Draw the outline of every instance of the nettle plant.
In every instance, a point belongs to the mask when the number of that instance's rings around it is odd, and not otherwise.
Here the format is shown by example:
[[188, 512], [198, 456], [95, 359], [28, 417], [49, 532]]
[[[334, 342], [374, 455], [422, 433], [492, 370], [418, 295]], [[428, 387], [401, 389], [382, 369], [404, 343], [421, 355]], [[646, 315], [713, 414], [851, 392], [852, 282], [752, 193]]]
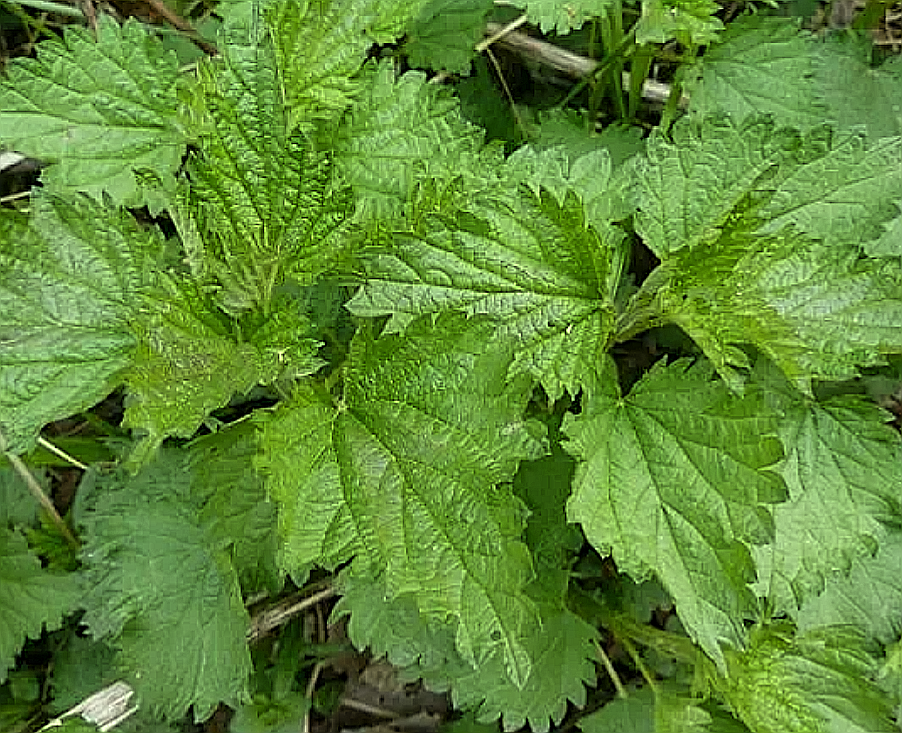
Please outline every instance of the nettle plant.
[[[902, 65], [872, 65], [870, 40], [851, 34], [816, 38], [790, 19], [750, 15], [721, 28], [716, 5], [645, 3], [642, 19], [620, 38], [606, 71], [631, 61], [640, 85], [656, 44], [676, 37], [690, 52], [660, 126], [644, 140], [625, 127], [592, 136], [567, 115], [535, 117], [535, 141], [507, 154], [462, 116], [453, 90], [398, 66], [398, 49], [422, 67], [468, 63], [489, 7], [380, 0], [273, 0], [227, 6], [215, 56], [185, 69], [144, 25], [99, 17], [95, 35], [77, 27], [38, 46], [36, 58], [10, 62], [0, 96], [0, 141], [48, 164], [26, 207], [0, 211], [0, 440], [11, 463], [0, 476], [0, 679], [6, 678], [27, 638], [58, 628], [50, 709], [63, 710], [115, 678], [137, 690], [144, 729], [192, 714], [202, 722], [222, 703], [237, 709], [233, 730], [280, 729], [310, 708], [304, 685], [318, 653], [288, 629], [276, 658], [256, 652], [247, 604], [293, 583], [312, 593], [331, 583], [350, 638], [489, 722], [544, 731], [593, 694], [597, 711], [577, 721], [585, 731], [726, 731], [839, 733], [891, 731], [902, 691], [902, 450], [890, 416], [866, 393], [895, 380], [902, 346]], [[49, 423], [83, 414], [89, 437], [55, 441], [88, 464], [62, 526], [38, 516], [19, 474], [40, 485]], [[527, 9], [535, 23], [563, 32], [597, 12], [607, 24], [620, 7], [575, 8], [543, 2]], [[121, 427], [91, 410], [117, 389], [125, 396]], [[627, 358], [638, 341], [659, 346], [653, 366]], [[649, 623], [653, 609], [672, 607], [667, 628]], [[448, 37], [469, 34], [461, 63]]]

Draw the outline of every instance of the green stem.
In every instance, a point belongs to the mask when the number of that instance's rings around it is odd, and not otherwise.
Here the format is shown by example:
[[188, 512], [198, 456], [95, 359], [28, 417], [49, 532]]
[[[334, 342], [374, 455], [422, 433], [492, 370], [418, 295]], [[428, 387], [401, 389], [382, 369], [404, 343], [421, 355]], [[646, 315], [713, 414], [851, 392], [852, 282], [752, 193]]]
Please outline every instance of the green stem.
[[81, 9], [72, 6], [54, 2], [50, 0], [15, 0], [20, 5], [33, 8], [39, 10], [65, 16], [77, 18], [84, 20], [85, 16]]
[[554, 107], [559, 109], [565, 107], [591, 83], [597, 78], [605, 74], [617, 61], [625, 58], [629, 55], [628, 50], [634, 43], [635, 35], [635, 27], [625, 35], [619, 44], [608, 53], [605, 57], [595, 68], [591, 73], [587, 75], [571, 89], [564, 99]]

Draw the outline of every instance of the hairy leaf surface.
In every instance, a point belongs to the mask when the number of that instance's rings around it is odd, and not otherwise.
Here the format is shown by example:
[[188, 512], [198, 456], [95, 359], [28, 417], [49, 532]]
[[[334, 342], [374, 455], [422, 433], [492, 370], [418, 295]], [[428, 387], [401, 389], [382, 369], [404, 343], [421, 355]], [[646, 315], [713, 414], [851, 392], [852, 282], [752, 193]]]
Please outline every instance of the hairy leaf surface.
[[15, 659], [27, 638], [38, 639], [44, 628], [54, 630], [60, 627], [64, 616], [80, 607], [80, 595], [75, 576], [58, 574], [42, 569], [40, 559], [30, 551], [23, 536], [17, 532], [0, 526], [0, 684], [6, 680], [8, 669], [14, 665]]
[[64, 41], [48, 40], [37, 45], [37, 58], [16, 58], [7, 67], [8, 78], [0, 83], [0, 139], [4, 146], [52, 164], [41, 177], [47, 187], [60, 192], [83, 191], [98, 199], [106, 192], [116, 203], [138, 206], [145, 202], [133, 172], [136, 168], [148, 168], [162, 178], [173, 176], [185, 151], [186, 136], [177, 120], [177, 59], [137, 21], [131, 20], [121, 27], [106, 14], [98, 14], [96, 42], [85, 27], [68, 26]]
[[396, 328], [412, 316], [455, 309], [488, 314], [500, 321], [503, 333], [518, 339], [514, 372], [526, 372], [537, 377], [554, 400], [566, 389], [574, 394], [603, 351], [613, 328], [613, 299], [620, 273], [617, 251], [623, 241], [623, 233], [609, 226], [599, 231], [587, 226], [581, 202], [571, 191], [561, 205], [547, 192], [539, 197], [521, 188], [517, 197], [474, 196], [467, 209], [454, 216], [426, 216], [422, 232], [398, 234], [392, 247], [373, 251], [364, 258], [366, 277], [362, 288], [348, 306], [355, 314], [369, 316], [394, 314]]
[[120, 380], [121, 371], [130, 363], [136, 340], [129, 328], [129, 320], [145, 283], [147, 262], [161, 250], [161, 241], [152, 230], [141, 230], [128, 215], [101, 207], [83, 196], [66, 200], [37, 192], [32, 198], [32, 221], [6, 210], [0, 218], [0, 424], [11, 448], [18, 453], [30, 448], [43, 424], [84, 410], [104, 398]]
[[559, 34], [565, 34], [580, 27], [591, 18], [604, 16], [613, 5], [610, 0], [517, 0], [513, 5], [526, 10], [531, 23], [539, 25], [543, 33], [555, 32]]
[[235, 708], [247, 695], [247, 685], [251, 667], [245, 636], [249, 621], [228, 552], [210, 538], [201, 525], [196, 506], [191, 500], [191, 476], [177, 454], [165, 453], [135, 477], [107, 480], [86, 520], [86, 541], [82, 557], [86, 567], [85, 622], [94, 638], [115, 640], [118, 664], [147, 707], [171, 719], [179, 718], [193, 705], [195, 720], [205, 720], [221, 701]]
[[430, 0], [421, 9], [419, 15], [411, 22], [405, 49], [409, 56], [409, 63], [415, 67], [446, 71], [450, 73], [469, 74], [471, 62], [475, 55], [475, 46], [482, 39], [487, 16], [494, 6], [491, 0]]
[[728, 652], [728, 676], [722, 686], [726, 699], [736, 714], [756, 733], [889, 733], [897, 727], [890, 721], [890, 702], [874, 682], [876, 663], [867, 650], [862, 635], [853, 629], [841, 626], [816, 629], [794, 637], [788, 629], [776, 627], [754, 629], [750, 648], [742, 653]]
[[722, 662], [721, 643], [740, 648], [745, 642], [744, 616], [754, 608], [747, 584], [754, 579], [754, 566], [744, 542], [766, 542], [770, 533], [770, 515], [762, 505], [782, 498], [782, 481], [768, 469], [782, 456], [773, 416], [757, 396], [734, 397], [722, 382], [712, 378], [710, 366], [702, 364], [690, 369], [683, 360], [664, 367], [660, 362], [625, 397], [621, 397], [612, 364], [591, 388], [578, 417], [566, 417], [563, 429], [570, 439], [564, 447], [580, 460], [567, 517], [582, 524], [589, 540], [603, 554], [612, 554], [620, 569], [639, 579], [653, 571], [677, 603], [678, 614], [692, 636], [711, 657]]
[[384, 573], [391, 596], [413, 593], [424, 615], [458, 619], [457, 644], [472, 664], [499, 647], [509, 676], [520, 685], [528, 676], [531, 662], [518, 634], [536, 613], [520, 589], [532, 573], [527, 550], [518, 540], [517, 501], [498, 483], [511, 478], [520, 459], [535, 456], [540, 447], [535, 427], [519, 417], [531, 390], [528, 378], [506, 379], [511, 357], [509, 344], [491, 340], [491, 324], [448, 315], [431, 326], [429, 319], [417, 321], [404, 336], [386, 336], [372, 343], [365, 335], [356, 336], [346, 370], [344, 398], [337, 406], [312, 386], [304, 386], [263, 425], [261, 469], [269, 475], [268, 490], [279, 504], [283, 566], [288, 570], [314, 561], [330, 567], [354, 557], [362, 572]]

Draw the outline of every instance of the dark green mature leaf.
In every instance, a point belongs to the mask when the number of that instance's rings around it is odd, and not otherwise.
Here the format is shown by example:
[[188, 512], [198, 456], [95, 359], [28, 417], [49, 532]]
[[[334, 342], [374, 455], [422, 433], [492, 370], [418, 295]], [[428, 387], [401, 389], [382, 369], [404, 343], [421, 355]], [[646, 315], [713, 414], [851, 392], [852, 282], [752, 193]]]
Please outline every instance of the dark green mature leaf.
[[874, 682], [877, 666], [867, 649], [861, 634], [847, 626], [816, 629], [793, 637], [789, 629], [776, 627], [754, 629], [750, 648], [742, 653], [728, 652], [728, 676], [720, 687], [735, 714], [756, 733], [888, 733], [897, 729], [890, 719], [890, 702]]
[[655, 700], [654, 695], [650, 689], [644, 688], [624, 699], [616, 699], [609, 702], [600, 709], [581, 718], [578, 724], [583, 733], [656, 733], [655, 724]]
[[457, 100], [448, 89], [428, 83], [426, 76], [419, 72], [408, 72], [396, 80], [393, 63], [369, 64], [361, 74], [362, 90], [339, 130], [335, 141], [336, 161], [345, 179], [354, 189], [358, 199], [358, 217], [363, 219], [390, 218], [398, 214], [419, 181], [435, 177], [447, 179], [479, 170], [483, 131], [462, 119]]
[[10, 525], [31, 525], [38, 517], [39, 504], [35, 498], [29, 491], [20, 475], [10, 467], [0, 466], [0, 529]]
[[613, 299], [621, 273], [620, 248], [624, 239], [621, 231], [608, 226], [599, 231], [586, 225], [582, 204], [571, 191], [560, 205], [550, 194], [535, 195], [521, 188], [517, 195], [503, 198], [503, 193], [472, 197], [466, 209], [448, 217], [425, 217], [422, 231], [397, 235], [393, 248], [373, 251], [364, 257], [366, 280], [348, 306], [357, 316], [395, 315], [395, 328], [414, 315], [461, 308], [470, 313], [487, 313], [500, 321], [502, 332], [517, 339], [517, 352], [513, 372], [526, 372], [540, 379], [548, 394], [555, 400], [566, 389], [575, 394], [607, 344], [614, 322]]
[[475, 55], [475, 46], [482, 39], [487, 16], [494, 6], [492, 0], [428, 0], [410, 26], [405, 47], [412, 67], [442, 70], [452, 73], [469, 74], [471, 62]]
[[824, 579], [838, 572], [845, 576], [855, 562], [870, 556], [885, 533], [884, 522], [897, 522], [902, 513], [902, 496], [897, 488], [902, 484], [902, 440], [887, 423], [887, 415], [873, 404], [856, 397], [838, 397], [819, 403], [803, 397], [771, 378], [765, 382], [770, 400], [777, 400], [782, 414], [779, 431], [788, 454], [781, 470], [789, 491], [789, 500], [774, 509], [776, 531], [774, 544], [757, 549], [763, 593], [770, 596], [781, 612], [795, 613], [798, 603], [823, 591]]
[[559, 34], [565, 34], [580, 27], [590, 18], [604, 16], [608, 10], [614, 6], [611, 0], [516, 0], [512, 5], [526, 10], [531, 23], [539, 25], [543, 33], [557, 32]]
[[12, 667], [16, 657], [27, 638], [38, 639], [44, 627], [50, 630], [59, 628], [64, 616], [80, 607], [80, 596], [74, 574], [63, 575], [42, 570], [40, 559], [30, 551], [23, 536], [17, 532], [0, 527], [0, 684], [6, 680], [8, 669]]
[[231, 548], [232, 559], [246, 595], [262, 591], [278, 592], [282, 584], [282, 577], [277, 565], [277, 531], [275, 506], [267, 498], [262, 479], [255, 470], [253, 460], [257, 453], [257, 429], [251, 421], [244, 421], [191, 443], [187, 461], [193, 469], [195, 496], [204, 503], [198, 514], [201, 524], [214, 544]]
[[56, 715], [73, 707], [118, 679], [120, 671], [115, 662], [115, 650], [105, 643], [92, 640], [72, 633], [63, 646], [54, 656], [51, 680], [53, 695], [51, 709]]
[[83, 191], [98, 199], [107, 192], [116, 203], [137, 206], [144, 202], [133, 172], [136, 168], [148, 168], [163, 178], [170, 178], [178, 167], [185, 150], [186, 136], [176, 118], [178, 69], [175, 54], [166, 52], [160, 42], [134, 19], [121, 27], [106, 14], [98, 14], [96, 42], [85, 27], [68, 26], [64, 41], [48, 40], [37, 45], [37, 59], [16, 58], [7, 67], [8, 79], [0, 83], [0, 141], [4, 146], [53, 164], [43, 175], [43, 184], [56, 191]]
[[725, 113], [737, 120], [743, 120], [754, 114], [770, 114], [779, 125], [808, 128], [824, 122], [824, 108], [816, 102], [813, 76], [817, 61], [823, 60], [813, 36], [799, 30], [800, 20], [751, 14], [731, 22], [717, 44], [713, 44], [699, 61], [695, 76], [685, 85], [690, 97], [689, 113], [702, 117]]
[[386, 336], [372, 343], [365, 334], [356, 336], [345, 370], [344, 397], [336, 406], [325, 393], [307, 384], [263, 423], [261, 470], [268, 475], [268, 491], [279, 502], [283, 568], [290, 569], [314, 562], [331, 567], [356, 556], [355, 564], [365, 575], [384, 572], [390, 596], [414, 594], [421, 613], [428, 617], [457, 618], [457, 646], [472, 664], [499, 648], [508, 674], [519, 685], [528, 677], [531, 662], [519, 636], [536, 612], [521, 591], [531, 572], [528, 552], [518, 539], [521, 529], [517, 502], [499, 482], [510, 480], [520, 459], [534, 457], [541, 448], [535, 426], [520, 417], [532, 390], [529, 378], [507, 379], [511, 344], [494, 340], [491, 324], [448, 314], [432, 323], [427, 317], [411, 325], [404, 336]]
[[702, 363], [690, 369], [684, 360], [665, 367], [659, 362], [625, 398], [620, 395], [614, 366], [610, 364], [583, 400], [580, 416], [566, 418], [563, 429], [570, 439], [564, 447], [580, 460], [567, 517], [581, 523], [590, 542], [603, 554], [612, 554], [620, 568], [639, 580], [653, 571], [674, 599], [681, 620], [691, 635], [710, 656], [722, 663], [722, 642], [740, 649], [746, 638], [743, 620], [755, 607], [747, 585], [754, 577], [754, 566], [744, 542], [766, 542], [772, 529], [770, 515], [762, 504], [780, 500], [783, 492], [782, 482], [770, 469], [782, 456], [774, 417], [756, 395], [737, 397], [712, 376], [711, 366]]
[[201, 66], [201, 86], [204, 96], [206, 126], [200, 131], [202, 154], [192, 160], [193, 200], [191, 207], [208, 253], [207, 265], [225, 289], [219, 299], [227, 310], [238, 314], [256, 305], [268, 311], [276, 288], [290, 275], [302, 282], [310, 282], [341, 255], [343, 240], [342, 226], [353, 205], [346, 193], [333, 187], [330, 162], [301, 133], [292, 132], [293, 124], [283, 98], [284, 67], [277, 67], [275, 51], [264, 40], [255, 45], [230, 45], [219, 59]]
[[82, 559], [86, 566], [85, 622], [94, 638], [115, 640], [118, 664], [146, 707], [170, 719], [179, 718], [193, 705], [195, 720], [205, 720], [221, 701], [235, 707], [247, 697], [247, 684], [251, 669], [246, 640], [248, 618], [228, 551], [212, 540], [201, 524], [197, 504], [191, 501], [191, 474], [178, 453], [165, 452], [135, 477], [107, 480], [86, 520], [86, 539]]
[[691, 47], [709, 43], [717, 39], [719, 31], [723, 30], [723, 23], [714, 15], [720, 8], [719, 4], [713, 0], [643, 0], [641, 17], [635, 26], [636, 40], [638, 44], [663, 43], [674, 40], [685, 46]]
[[852, 560], [849, 575], [833, 574], [827, 578], [824, 592], [807, 600], [798, 611], [797, 622], [802, 632], [818, 627], [845, 624], [852, 624], [867, 636], [888, 645], [897, 639], [902, 628], [902, 573], [898, 572], [902, 564], [902, 532], [893, 531], [881, 540], [880, 547], [874, 556], [861, 556]]
[[160, 251], [162, 242], [153, 230], [141, 230], [127, 214], [103, 208], [83, 196], [65, 200], [36, 192], [32, 199], [32, 219], [30, 223], [11, 211], [3, 211], [0, 223], [0, 427], [15, 452], [28, 451], [43, 424], [77, 413], [104, 398], [119, 383], [122, 370], [130, 363], [136, 340], [127, 325], [145, 283], [147, 263]]

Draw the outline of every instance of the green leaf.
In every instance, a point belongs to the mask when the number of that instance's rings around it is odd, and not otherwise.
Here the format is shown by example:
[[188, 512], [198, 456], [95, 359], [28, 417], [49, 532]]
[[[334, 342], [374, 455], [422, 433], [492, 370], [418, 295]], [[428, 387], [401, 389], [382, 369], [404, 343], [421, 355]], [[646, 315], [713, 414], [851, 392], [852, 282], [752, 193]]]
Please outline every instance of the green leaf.
[[521, 530], [516, 500], [498, 482], [509, 481], [521, 459], [534, 457], [541, 448], [535, 426], [520, 417], [531, 392], [531, 380], [506, 378], [511, 359], [509, 342], [494, 341], [492, 324], [449, 314], [432, 323], [427, 317], [411, 325], [404, 336], [386, 336], [374, 342], [363, 333], [355, 337], [345, 369], [344, 396], [337, 405], [312, 385], [304, 385], [264, 423], [259, 466], [268, 477], [267, 490], [278, 501], [283, 567], [289, 570], [315, 562], [332, 568], [356, 555], [355, 565], [365, 574], [384, 572], [390, 595], [414, 594], [425, 617], [458, 618], [457, 643], [466, 659], [475, 664], [500, 647], [508, 675], [519, 685], [528, 677], [531, 661], [519, 640], [520, 631], [536, 613], [520, 589], [532, 573], [527, 550], [517, 539]]
[[602, 17], [614, 6], [611, 0], [516, 0], [513, 5], [526, 11], [530, 22], [540, 26], [543, 33], [555, 32], [559, 34], [565, 34], [580, 27], [588, 20], [594, 17]]
[[146, 277], [149, 260], [161, 250], [161, 241], [153, 230], [141, 230], [128, 215], [101, 207], [83, 196], [67, 200], [36, 192], [32, 198], [32, 218], [30, 223], [11, 211], [4, 211], [0, 220], [0, 400], [2, 430], [15, 453], [29, 450], [43, 424], [87, 409], [105, 397], [121, 380], [121, 372], [131, 361], [135, 340], [128, 326]]
[[834, 573], [827, 578], [824, 592], [807, 600], [798, 611], [797, 620], [800, 631], [831, 625], [852, 624], [867, 636], [888, 645], [897, 639], [902, 628], [902, 575], [898, 572], [902, 564], [902, 533], [894, 531], [881, 540], [880, 548], [874, 556], [863, 556], [853, 559], [848, 575]]
[[419, 181], [429, 178], [450, 178], [479, 169], [483, 134], [481, 130], [465, 121], [459, 111], [458, 101], [448, 89], [429, 83], [425, 75], [419, 72], [408, 72], [396, 80], [393, 64], [389, 61], [367, 65], [361, 75], [362, 90], [353, 107], [346, 116], [335, 140], [336, 162], [346, 180], [354, 188], [358, 201], [358, 219], [389, 219], [399, 214]]
[[229, 725], [229, 733], [295, 733], [310, 710], [311, 700], [301, 693], [293, 693], [276, 700], [271, 700], [262, 696], [251, 703], [238, 708]]
[[257, 430], [251, 421], [243, 421], [191, 443], [187, 462], [193, 469], [195, 495], [204, 502], [198, 516], [201, 526], [206, 530], [208, 539], [218, 546], [229, 547], [244, 592], [248, 595], [262, 591], [278, 592], [282, 585], [282, 576], [277, 566], [277, 530], [275, 505], [269, 502], [263, 484], [254, 467], [253, 461], [257, 453]]
[[37, 59], [17, 58], [7, 66], [8, 79], [0, 82], [0, 139], [5, 147], [53, 164], [42, 176], [43, 184], [54, 191], [83, 191], [100, 200], [102, 192], [110, 195], [115, 203], [139, 207], [144, 201], [133, 172], [136, 168], [148, 168], [162, 178], [172, 177], [180, 164], [187, 141], [176, 116], [178, 70], [175, 54], [165, 51], [159, 41], [134, 19], [121, 27], [106, 14], [98, 14], [96, 42], [85, 27], [68, 26], [64, 41], [48, 40], [37, 45]]
[[193, 705], [195, 721], [207, 718], [221, 701], [235, 708], [247, 698], [250, 658], [245, 637], [249, 622], [229, 553], [212, 542], [201, 524], [197, 505], [190, 501], [192, 476], [180, 454], [167, 452], [135, 477], [108, 479], [85, 520], [86, 540], [82, 556], [87, 584], [84, 622], [96, 640], [115, 640], [117, 665], [126, 673], [126, 681], [136, 690], [144, 706], [169, 719], [179, 718]]
[[798, 602], [821, 592], [826, 578], [837, 572], [847, 574], [854, 561], [870, 556], [885, 533], [884, 522], [892, 522], [901, 514], [900, 498], [894, 488], [902, 483], [902, 440], [887, 423], [887, 415], [873, 404], [856, 397], [835, 397], [819, 403], [790, 392], [781, 405], [780, 436], [788, 451], [781, 471], [789, 491], [789, 500], [774, 509], [776, 531], [774, 545], [757, 550], [759, 564], [768, 571], [762, 574], [763, 591], [774, 596], [783, 611], [794, 612]]
[[517, 195], [504, 198], [502, 194], [474, 195], [465, 209], [452, 216], [424, 216], [423, 231], [397, 235], [392, 247], [364, 254], [365, 282], [348, 307], [360, 316], [395, 315], [394, 329], [414, 315], [457, 309], [488, 314], [500, 321], [502, 333], [517, 338], [518, 349], [512, 373], [527, 372], [539, 379], [552, 400], [560, 396], [565, 388], [575, 394], [607, 344], [614, 322], [613, 299], [621, 272], [620, 248], [624, 240], [622, 232], [609, 226], [599, 231], [587, 225], [581, 203], [571, 191], [561, 205], [545, 191], [540, 198], [521, 188]]
[[600, 133], [596, 133], [593, 126], [589, 130], [583, 115], [572, 109], [553, 109], [537, 113], [538, 127], [533, 145], [541, 149], [560, 147], [570, 156], [571, 160], [600, 149], [607, 150], [610, 156], [612, 167], [617, 168], [627, 160], [645, 149], [641, 128], [622, 125], [608, 125]]
[[848, 627], [828, 627], [793, 636], [787, 629], [778, 627], [760, 628], [753, 630], [751, 647], [743, 653], [728, 652], [728, 677], [720, 686], [734, 712], [755, 733], [889, 733], [898, 729], [890, 720], [890, 703], [874, 682], [877, 665], [866, 649], [860, 634]]
[[276, 288], [290, 276], [301, 282], [311, 282], [339, 256], [343, 248], [343, 224], [352, 209], [348, 192], [334, 187], [330, 162], [324, 154], [317, 152], [303, 134], [292, 131], [292, 122], [283, 98], [284, 67], [277, 67], [275, 51], [263, 40], [259, 45], [230, 45], [217, 60], [200, 66], [201, 88], [204, 94], [204, 124], [200, 133], [202, 153], [191, 160], [192, 198], [189, 207], [208, 253], [205, 264], [224, 287], [219, 301], [230, 313], [240, 313], [257, 305], [268, 311]]
[[723, 23], [714, 14], [721, 9], [719, 4], [713, 0], [643, 0], [641, 16], [635, 27], [636, 40], [637, 44], [664, 43], [675, 40], [682, 45], [692, 47], [712, 42], [718, 38], [718, 32], [724, 29]]
[[599, 710], [581, 718], [578, 723], [579, 728], [585, 733], [656, 733], [655, 724], [655, 697], [651, 690], [644, 688], [624, 699], [615, 699], [607, 703]]
[[[146, 431], [146, 437], [135, 449], [130, 461], [137, 466], [153, 453], [167, 436], [192, 437], [212, 410], [226, 405], [235, 394], [243, 395], [258, 383], [269, 383], [277, 377], [282, 367], [278, 354], [258, 348], [253, 343], [236, 343], [213, 304], [193, 284], [160, 275], [156, 291], [147, 295], [145, 310], [132, 326], [141, 339], [131, 366], [126, 373], [129, 393], [123, 426]], [[308, 344], [309, 374], [320, 364], [315, 358], [315, 341]]]
[[845, 33], [828, 36], [818, 54], [814, 58], [817, 101], [826, 109], [826, 118], [844, 133], [864, 126], [872, 139], [902, 135], [902, 65], [899, 58], [891, 57], [880, 66], [873, 66], [870, 59], [875, 48], [869, 36], [857, 37]]
[[16, 657], [27, 638], [38, 639], [43, 629], [54, 630], [60, 627], [64, 616], [80, 607], [80, 597], [74, 574], [61, 575], [42, 569], [40, 561], [28, 548], [24, 536], [0, 526], [0, 684], [6, 680], [8, 670], [13, 667]]
[[[32, 525], [38, 517], [39, 504], [32, 494], [28, 490], [22, 478], [10, 467], [0, 467], [0, 528], [4, 528], [8, 525]], [[36, 477], [40, 479], [44, 477], [42, 472]]]
[[711, 46], [699, 60], [695, 75], [685, 86], [690, 98], [689, 112], [700, 117], [724, 113], [739, 121], [755, 114], [770, 114], [779, 125], [806, 128], [821, 124], [824, 120], [824, 108], [815, 100], [815, 86], [812, 78], [816, 63], [822, 58], [818, 54], [818, 46], [811, 35], [799, 30], [800, 20], [751, 14], [732, 21], [720, 38], [720, 42]]
[[69, 637], [62, 648], [54, 656], [51, 680], [53, 695], [50, 711], [59, 714], [73, 707], [118, 679], [120, 672], [115, 662], [115, 649], [104, 643], [91, 640], [73, 633]]
[[770, 533], [770, 515], [763, 505], [781, 499], [783, 482], [769, 469], [782, 456], [774, 418], [757, 396], [736, 397], [713, 375], [711, 367], [703, 362], [690, 369], [685, 359], [664, 367], [660, 361], [624, 398], [620, 396], [615, 369], [611, 363], [583, 400], [580, 416], [566, 416], [563, 429], [569, 440], [564, 447], [580, 461], [567, 509], [569, 519], [581, 523], [590, 542], [603, 554], [612, 554], [619, 568], [639, 580], [653, 571], [675, 600], [680, 619], [691, 635], [712, 658], [722, 663], [721, 643], [741, 648], [745, 641], [744, 618], [755, 608], [747, 583], [754, 579], [754, 567], [744, 542], [766, 542]]
[[469, 75], [471, 62], [475, 55], [475, 46], [482, 39], [488, 13], [493, 9], [492, 0], [429, 0], [421, 7], [419, 15], [411, 23], [404, 49], [408, 53], [410, 65], [414, 67], [441, 70], [458, 74]]

